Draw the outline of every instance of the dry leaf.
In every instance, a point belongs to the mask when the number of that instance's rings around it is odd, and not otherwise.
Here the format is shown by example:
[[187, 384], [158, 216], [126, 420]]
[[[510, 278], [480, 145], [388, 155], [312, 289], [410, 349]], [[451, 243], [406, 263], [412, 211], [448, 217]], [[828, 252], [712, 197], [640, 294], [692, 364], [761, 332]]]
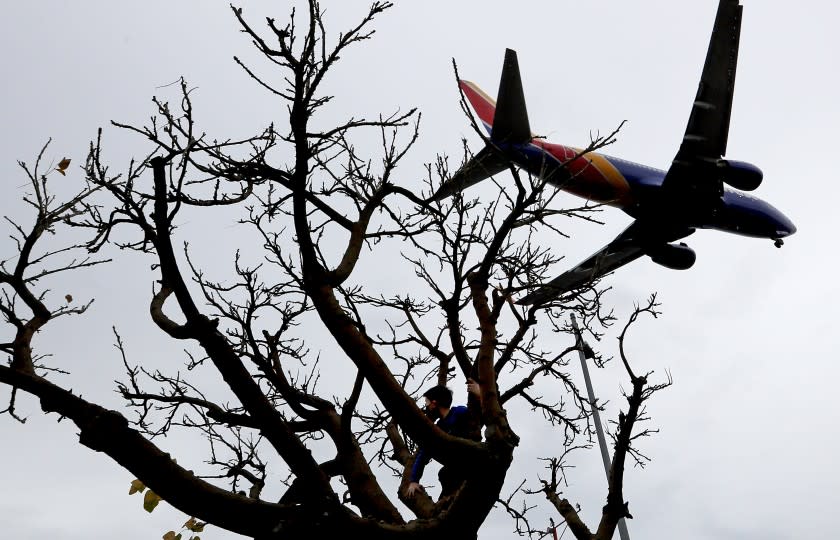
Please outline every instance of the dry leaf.
[[144, 501], [143, 506], [146, 511], [151, 513], [156, 507], [162, 499], [159, 495], [148, 489], [144, 497]]
[[143, 492], [147, 487], [138, 479], [134, 479], [131, 483], [129, 495], [139, 492]]

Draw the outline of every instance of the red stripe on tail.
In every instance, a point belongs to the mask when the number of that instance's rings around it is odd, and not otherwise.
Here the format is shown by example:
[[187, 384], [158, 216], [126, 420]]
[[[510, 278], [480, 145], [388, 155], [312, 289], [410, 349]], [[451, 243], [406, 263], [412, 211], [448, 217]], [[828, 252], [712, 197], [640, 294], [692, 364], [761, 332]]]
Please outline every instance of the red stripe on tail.
[[478, 116], [487, 126], [492, 127], [495, 113], [495, 108], [496, 102], [480, 89], [478, 86], [471, 82], [461, 80], [459, 84], [462, 90]]

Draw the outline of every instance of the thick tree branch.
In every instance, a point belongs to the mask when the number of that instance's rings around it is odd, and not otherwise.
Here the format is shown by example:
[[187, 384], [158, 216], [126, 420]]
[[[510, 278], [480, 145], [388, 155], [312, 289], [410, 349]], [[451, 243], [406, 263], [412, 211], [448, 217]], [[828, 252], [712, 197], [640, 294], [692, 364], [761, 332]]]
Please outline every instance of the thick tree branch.
[[253, 380], [227, 341], [212, 322], [199, 312], [181, 276], [170, 240], [170, 218], [167, 210], [166, 195], [165, 162], [161, 157], [152, 158], [155, 190], [155, 222], [157, 230], [156, 245], [163, 278], [162, 286], [173, 290], [187, 321], [186, 325], [213, 361], [228, 385], [234, 392], [256, 422], [260, 423], [265, 436], [296, 473], [309, 478], [313, 496], [317, 493], [322, 503], [335, 494], [309, 451], [289, 428], [282, 416], [276, 411]]
[[189, 471], [178, 465], [165, 453], [130, 427], [122, 415], [91, 403], [42, 378], [0, 366], [0, 381], [38, 397], [45, 412], [55, 412], [72, 420], [80, 428], [80, 443], [94, 450], [104, 453], [132, 473], [162, 498], [183, 512], [237, 533], [252, 536], [271, 529], [279, 520], [298, 518], [300, 509], [262, 502], [236, 495], [199, 479]]

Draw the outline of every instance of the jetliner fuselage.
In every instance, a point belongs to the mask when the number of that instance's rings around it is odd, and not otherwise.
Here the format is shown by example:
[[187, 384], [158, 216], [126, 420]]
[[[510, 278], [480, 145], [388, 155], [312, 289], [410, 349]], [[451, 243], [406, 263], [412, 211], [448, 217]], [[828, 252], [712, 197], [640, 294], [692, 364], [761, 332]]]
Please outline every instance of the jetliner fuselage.
[[[667, 221], [693, 228], [717, 230], [745, 236], [778, 240], [793, 234], [797, 229], [790, 219], [769, 203], [746, 193], [724, 186], [718, 197], [704, 202], [702, 198], [682, 198], [671, 194], [662, 184], [667, 171], [595, 152], [582, 153], [581, 149], [535, 139], [526, 144], [496, 144], [519, 165], [535, 176], [542, 178], [568, 192], [589, 200], [619, 208], [635, 219]], [[745, 170], [761, 171], [749, 164], [738, 163]]]

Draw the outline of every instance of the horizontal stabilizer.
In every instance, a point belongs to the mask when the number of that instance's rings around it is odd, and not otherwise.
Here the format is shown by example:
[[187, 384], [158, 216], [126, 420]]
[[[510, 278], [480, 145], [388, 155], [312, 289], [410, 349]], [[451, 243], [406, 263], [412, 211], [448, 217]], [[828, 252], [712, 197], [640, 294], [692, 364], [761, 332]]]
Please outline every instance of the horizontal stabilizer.
[[494, 116], [495, 114], [496, 102], [475, 84], [469, 81], [461, 80], [459, 85], [464, 95], [469, 101], [488, 133], [491, 133]]
[[434, 201], [441, 200], [502, 171], [510, 167], [510, 161], [491, 146], [487, 146], [460, 168], [446, 183], [444, 183], [430, 199]]

